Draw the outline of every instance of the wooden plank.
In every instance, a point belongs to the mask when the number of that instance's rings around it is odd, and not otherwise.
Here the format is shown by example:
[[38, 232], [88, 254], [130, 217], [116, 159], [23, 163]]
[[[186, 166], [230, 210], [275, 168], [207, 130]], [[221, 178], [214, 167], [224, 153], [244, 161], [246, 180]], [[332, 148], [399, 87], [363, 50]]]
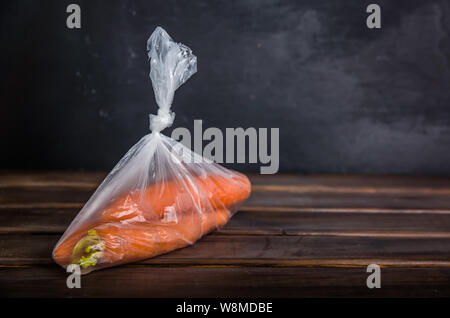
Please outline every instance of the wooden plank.
[[59, 203], [85, 203], [93, 193], [94, 189], [75, 188], [54, 186], [48, 187], [32, 187], [19, 186], [15, 187], [0, 187], [0, 207], [4, 207], [13, 206], [18, 204], [29, 203], [27, 204], [34, 203], [52, 202]]
[[[401, 176], [359, 175], [316, 175], [282, 174], [269, 175], [251, 174], [247, 174], [255, 187], [268, 185], [275, 186], [311, 186], [313, 191], [317, 191], [313, 186], [326, 186], [334, 188], [352, 188], [352, 191], [367, 192], [367, 189], [381, 189], [386, 188], [390, 189], [403, 188], [409, 191], [413, 191], [423, 192], [423, 189], [442, 189], [446, 191], [450, 188], [450, 177], [446, 176]], [[98, 184], [102, 181], [108, 172], [64, 171], [18, 171], [0, 170], [0, 187], [29, 186], [56, 186], [90, 188], [96, 188]]]
[[66, 284], [67, 274], [61, 270], [56, 270], [56, 265], [40, 266], [0, 268], [0, 297], [159, 297], [312, 297], [316, 296], [323, 297], [331, 296], [348, 297], [441, 297], [450, 296], [450, 268], [384, 268], [381, 272], [381, 289], [367, 289], [366, 284], [367, 274], [365, 268], [344, 267], [338, 268], [328, 268], [286, 267], [274, 269], [269, 267], [216, 267], [206, 266], [181, 268], [177, 267], [158, 267], [131, 265], [102, 270], [81, 277], [81, 289], [67, 289]]
[[357, 194], [323, 193], [302, 193], [280, 192], [254, 192], [243, 206], [250, 207], [256, 206], [259, 207], [292, 207], [315, 208], [339, 208], [344, 209], [346, 208], [354, 210], [369, 208], [413, 209], [438, 209], [445, 210], [448, 214], [450, 210], [450, 196], [446, 195], [438, 195], [434, 196], [426, 195], [407, 194], [400, 196], [396, 194], [392, 195], [380, 194]]
[[450, 188], [450, 176], [423, 176], [389, 175], [360, 175], [336, 174], [332, 175], [322, 174], [305, 175], [299, 174], [281, 174], [270, 175], [250, 174], [252, 185], [272, 185], [276, 186], [280, 185], [289, 186], [326, 186], [338, 188], [343, 188], [347, 187], [364, 189], [367, 188], [377, 189], [390, 188], [406, 188], [412, 191], [420, 191], [424, 188], [441, 189]]
[[[372, 263], [393, 267], [403, 266], [414, 267], [450, 267], [450, 238], [441, 239], [401, 238], [357, 237], [336, 237], [312, 236], [308, 237], [290, 236], [208, 235], [189, 247], [150, 259], [139, 262], [139, 264], [166, 265], [178, 264], [183, 266], [202, 265], [274, 266], [278, 267], [341, 266], [366, 266]], [[51, 252], [60, 236], [57, 235], [0, 235], [0, 264], [5, 265], [52, 264]]]
[[[450, 213], [450, 195], [443, 196], [439, 195], [433, 196], [420, 196], [410, 195], [406, 196], [368, 195], [336, 194], [329, 193], [313, 194], [302, 194], [282, 192], [253, 192], [249, 199], [243, 204], [243, 208], [274, 208], [283, 207], [287, 208], [298, 207], [305, 209], [328, 208], [353, 210], [380, 209], [388, 208], [393, 209], [415, 210], [420, 209], [441, 210], [445, 213]], [[93, 193], [93, 191], [88, 192], [81, 189], [72, 189], [55, 187], [51, 188], [0, 188], [0, 214], [4, 209], [25, 208], [57, 208], [72, 207], [80, 209]]]
[[[250, 175], [253, 186], [253, 193], [249, 200], [245, 203], [244, 207], [271, 207], [338, 208], [379, 208], [444, 209], [450, 214], [450, 178], [444, 177], [390, 177], [368, 176], [311, 176], [277, 175], [270, 176]], [[76, 207], [81, 207], [91, 195], [104, 174], [100, 173], [86, 173], [82, 174], [70, 173], [45, 173], [23, 174], [2, 172], [0, 176], [0, 209], [11, 208], [38, 207], [58, 208], [70, 205]]]
[[267, 211], [256, 212], [242, 211], [236, 214], [220, 232], [231, 234], [274, 234], [278, 233], [290, 235], [324, 235], [343, 236], [350, 235], [365, 236], [408, 237], [412, 235], [418, 237], [450, 237], [450, 214], [416, 214], [412, 215], [401, 213], [379, 213], [375, 214], [355, 213], [339, 213], [329, 212], [317, 213], [316, 211], [291, 213], [292, 212], [281, 212], [275, 213]]
[[48, 233], [57, 233], [62, 234], [80, 210], [77, 208], [64, 208], [60, 209], [56, 208], [40, 208], [30, 209], [24, 208], [26, 209], [8, 209], [0, 210], [0, 233], [25, 233], [29, 232]]
[[[165, 255], [136, 263], [99, 271], [82, 277], [82, 290], [70, 290], [65, 286], [66, 272], [51, 261], [51, 251], [59, 237], [104, 177], [105, 173], [40, 172], [36, 173], [0, 171], [0, 296], [19, 296], [70, 297], [74, 296], [153, 297], [222, 297], [377, 296], [450, 296], [450, 178], [440, 177], [338, 176], [252, 175], [253, 193], [240, 212], [221, 230], [203, 238], [194, 245]], [[370, 291], [365, 285], [367, 274], [364, 268], [371, 263], [382, 265], [382, 289]]]
[[92, 188], [96, 188], [106, 176], [108, 172], [64, 171], [16, 171], [4, 170], [0, 172], [0, 187], [27, 187], [54, 186], [69, 187]]
[[[407, 237], [411, 236], [424, 237], [450, 237], [450, 214], [430, 213], [409, 214], [401, 212], [377, 213], [338, 212], [289, 212], [281, 211], [275, 213], [271, 211], [239, 211], [220, 232], [224, 234], [241, 234], [256, 235], [277, 234], [300, 235], [322, 235], [345, 236], [353, 235], [366, 236]], [[17, 209], [3, 210], [0, 214], [0, 233], [51, 233], [62, 234], [79, 211], [80, 210], [73, 208], [65, 209]]]

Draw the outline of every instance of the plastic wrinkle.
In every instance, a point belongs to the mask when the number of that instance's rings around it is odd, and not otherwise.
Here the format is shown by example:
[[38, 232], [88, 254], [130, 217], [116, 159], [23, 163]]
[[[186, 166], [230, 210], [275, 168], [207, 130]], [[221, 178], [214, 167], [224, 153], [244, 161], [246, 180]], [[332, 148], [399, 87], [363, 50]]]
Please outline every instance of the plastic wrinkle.
[[225, 225], [241, 204], [250, 194], [251, 186], [247, 177], [237, 172], [226, 169], [200, 156], [176, 141], [160, 133], [163, 129], [172, 125], [175, 114], [170, 110], [175, 90], [197, 71], [197, 60], [190, 49], [183, 44], [175, 43], [163, 29], [158, 27], [150, 37], [147, 44], [150, 63], [150, 76], [158, 106], [157, 115], [150, 115], [150, 133], [143, 137], [131, 148], [106, 177], [66, 230], [53, 250], [53, 259], [64, 268], [71, 264], [78, 264], [81, 268], [81, 273], [85, 274], [95, 270], [150, 258], [194, 243], [204, 235]]

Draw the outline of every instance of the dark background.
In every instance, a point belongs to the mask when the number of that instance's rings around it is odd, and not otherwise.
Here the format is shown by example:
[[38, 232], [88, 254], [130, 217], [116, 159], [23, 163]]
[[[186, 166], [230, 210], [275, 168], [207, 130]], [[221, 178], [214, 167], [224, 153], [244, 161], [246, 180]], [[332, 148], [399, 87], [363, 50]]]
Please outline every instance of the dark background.
[[[450, 174], [450, 4], [448, 0], [434, 1], [413, 0], [367, 1], [356, 0], [222, 1], [101, 1], [22, 0], [1, 2], [1, 56], [0, 169], [84, 169], [109, 170], [139, 138], [148, 133], [148, 114], [157, 112], [148, 72], [146, 40], [157, 25], [163, 26], [174, 39], [191, 47], [198, 58], [198, 72], [176, 92], [173, 108], [176, 114], [174, 125], [192, 128], [194, 119], [203, 119], [205, 127], [280, 127], [280, 170], [313, 173]], [[366, 27], [366, 6], [374, 1], [382, 7], [382, 30], [371, 30]], [[70, 3], [80, 4], [82, 13], [82, 30], [66, 29], [66, 6]], [[233, 166], [239, 170], [258, 171], [259, 165]]]

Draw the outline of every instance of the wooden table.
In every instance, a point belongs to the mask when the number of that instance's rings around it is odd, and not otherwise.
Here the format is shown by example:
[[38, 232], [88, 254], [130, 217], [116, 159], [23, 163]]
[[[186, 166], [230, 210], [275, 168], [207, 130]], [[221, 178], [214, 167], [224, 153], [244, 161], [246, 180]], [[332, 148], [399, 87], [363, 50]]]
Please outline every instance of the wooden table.
[[[252, 176], [253, 192], [251, 197], [225, 228], [205, 237], [192, 246], [158, 257], [133, 264], [98, 271], [82, 277], [80, 289], [67, 289], [66, 284], [67, 273], [51, 260], [51, 251], [60, 236], [103, 178], [105, 173], [72, 173], [48, 172], [34, 173], [0, 172], [0, 296], [99, 297], [242, 297], [358, 296], [367, 297], [390, 296], [450, 296], [450, 178], [424, 177], [296, 175]], [[381, 289], [370, 289], [366, 287], [367, 267], [371, 262], [381, 266]]]

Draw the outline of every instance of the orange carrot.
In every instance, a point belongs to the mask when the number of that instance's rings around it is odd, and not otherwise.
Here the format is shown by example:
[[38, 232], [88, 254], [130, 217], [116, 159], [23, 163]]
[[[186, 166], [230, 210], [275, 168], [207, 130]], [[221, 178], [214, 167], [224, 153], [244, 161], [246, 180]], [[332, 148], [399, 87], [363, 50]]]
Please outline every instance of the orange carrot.
[[200, 211], [223, 208], [229, 208], [244, 201], [250, 195], [250, 183], [247, 177], [234, 171], [235, 177], [210, 176], [188, 179], [172, 181], [151, 185], [143, 191], [137, 190], [126, 194], [101, 213], [99, 219], [103, 222], [142, 222], [161, 218], [172, 209], [174, 209], [180, 212], [196, 208]]
[[77, 231], [56, 248], [53, 255], [56, 262], [63, 266], [73, 263], [80, 264], [85, 274], [94, 268], [102, 268], [145, 259], [171, 251], [192, 244], [203, 235], [218, 227], [224, 226], [230, 217], [229, 211], [222, 209], [199, 214], [195, 211], [185, 212], [176, 223], [172, 222], [155, 224], [145, 223], [123, 224], [104, 224], [98, 225], [88, 230]]
[[250, 183], [246, 176], [234, 172], [233, 178], [218, 176], [194, 177], [188, 180], [174, 180], [152, 185], [143, 191], [136, 190], [126, 194], [114, 202], [91, 221], [85, 224], [69, 235], [55, 247], [53, 254], [55, 261], [63, 266], [73, 263], [79, 264], [84, 268], [92, 269], [112, 266], [155, 256], [193, 243], [203, 235], [227, 223], [232, 214], [234, 207], [246, 199], [250, 193]]

